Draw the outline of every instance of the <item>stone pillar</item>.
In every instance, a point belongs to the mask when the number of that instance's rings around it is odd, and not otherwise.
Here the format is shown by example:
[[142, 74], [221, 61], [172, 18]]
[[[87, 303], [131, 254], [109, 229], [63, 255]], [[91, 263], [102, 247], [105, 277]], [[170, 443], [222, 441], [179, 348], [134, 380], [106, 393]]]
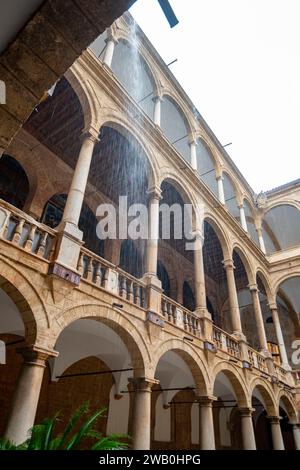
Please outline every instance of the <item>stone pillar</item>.
[[206, 302], [205, 273], [204, 272], [203, 255], [202, 248], [203, 242], [203, 238], [202, 233], [198, 230], [196, 230], [195, 233], [196, 238], [195, 242], [194, 257], [194, 273], [195, 291], [195, 295], [196, 311], [201, 312], [205, 311], [207, 309]]
[[293, 424], [293, 432], [295, 447], [296, 450], [300, 450], [300, 425], [299, 423], [297, 424]]
[[110, 69], [111, 68], [113, 57], [115, 46], [117, 43], [117, 42], [111, 35], [110, 37], [106, 39], [106, 47], [104, 53], [103, 63], [107, 65]]
[[148, 191], [149, 198], [148, 207], [148, 237], [146, 251], [146, 274], [156, 276], [157, 272], [158, 247], [159, 231], [159, 205], [161, 197], [161, 191], [159, 187], [154, 187]]
[[270, 422], [272, 439], [273, 446], [273, 450], [284, 450], [284, 445], [280, 424], [280, 418], [276, 416], [268, 416], [268, 418]]
[[248, 232], [248, 230], [246, 218], [244, 207], [243, 203], [239, 205], [240, 219], [241, 224], [243, 229], [247, 232]]
[[256, 450], [256, 446], [255, 437], [252, 418], [252, 412], [255, 410], [251, 408], [240, 408], [239, 411], [240, 411], [241, 419], [241, 427], [242, 433], [243, 449], [245, 450]]
[[276, 303], [273, 303], [269, 304], [270, 310], [271, 308], [273, 322], [276, 334], [277, 341], [280, 353], [281, 361], [282, 365], [285, 369], [290, 370], [287, 354], [285, 346], [281, 327], [278, 314], [277, 305]]
[[62, 225], [67, 224], [72, 224], [77, 227], [79, 220], [85, 192], [88, 179], [91, 161], [95, 144], [98, 140], [98, 132], [95, 130], [91, 130], [84, 134], [81, 148], [73, 176], [62, 220]]
[[219, 199], [221, 203], [221, 204], [225, 205], [225, 198], [223, 182], [223, 177], [221, 176], [219, 176], [215, 179], [217, 179], [218, 189], [218, 193]]
[[200, 421], [200, 450], [215, 450], [215, 440], [214, 429], [213, 416], [212, 405], [216, 398], [212, 396], [203, 396], [197, 398], [199, 403]]
[[266, 355], [270, 355], [268, 353], [268, 348], [265, 330], [263, 319], [260, 302], [258, 286], [255, 284], [251, 285], [248, 285], [251, 293], [254, 311], [255, 316], [256, 326], [258, 334], [259, 343], [261, 351]]
[[162, 98], [159, 96], [155, 96], [157, 97], [153, 98], [154, 104], [154, 119], [153, 117], [154, 124], [160, 127], [161, 125], [161, 106]]
[[234, 265], [232, 259], [227, 259], [223, 261], [226, 272], [227, 281], [229, 298], [230, 310], [232, 329], [233, 327], [233, 333], [240, 337], [243, 337], [242, 330], [238, 300], [235, 281], [234, 272]]
[[28, 438], [28, 434], [34, 423], [39, 397], [43, 376], [46, 365], [46, 361], [49, 355], [56, 356], [57, 352], [44, 350], [34, 347], [32, 348], [25, 348], [20, 351], [24, 358], [24, 363], [21, 370], [15, 390], [10, 414], [5, 434], [5, 437], [17, 445], [22, 443]]
[[193, 170], [197, 171], [197, 142], [193, 140], [189, 143], [191, 154], [191, 165], [193, 169]]
[[260, 227], [256, 228], [256, 229], [258, 237], [259, 243], [260, 248], [263, 253], [266, 254], [266, 249], [265, 245], [262, 231], [261, 227]]
[[151, 432], [151, 389], [153, 385], [159, 383], [157, 380], [142, 377], [138, 378], [129, 379], [129, 381], [132, 385], [134, 389], [133, 416], [133, 450], [150, 450]]

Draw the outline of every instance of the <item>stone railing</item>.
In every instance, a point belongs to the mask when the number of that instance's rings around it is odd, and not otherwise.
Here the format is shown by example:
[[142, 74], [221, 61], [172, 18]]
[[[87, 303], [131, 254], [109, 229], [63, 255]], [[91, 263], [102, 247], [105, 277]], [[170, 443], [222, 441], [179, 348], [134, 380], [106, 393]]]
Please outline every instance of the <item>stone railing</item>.
[[29, 252], [45, 259], [50, 260], [55, 249], [56, 231], [38, 222], [34, 219], [20, 210], [8, 203], [0, 199], [0, 238], [9, 242]]
[[268, 369], [265, 357], [257, 351], [252, 348], [248, 346], [248, 355], [249, 361], [252, 365], [254, 367], [257, 369], [258, 369], [263, 372], [268, 373]]
[[240, 359], [241, 355], [239, 343], [234, 337], [220, 328], [214, 325], [213, 328], [213, 341], [217, 348], [228, 353], [229, 354], [239, 359]]
[[78, 264], [78, 270], [83, 279], [120, 297], [125, 300], [142, 308], [146, 308], [147, 306], [146, 289], [144, 283], [130, 275], [106, 260], [82, 247]]
[[286, 382], [287, 378], [288, 371], [284, 369], [284, 368], [279, 365], [274, 363], [274, 368], [277, 375], [277, 378], [281, 381]]
[[166, 321], [182, 328], [189, 333], [199, 337], [201, 336], [201, 330], [200, 319], [192, 312], [185, 308], [180, 304], [164, 295], [162, 295], [161, 310], [162, 315]]

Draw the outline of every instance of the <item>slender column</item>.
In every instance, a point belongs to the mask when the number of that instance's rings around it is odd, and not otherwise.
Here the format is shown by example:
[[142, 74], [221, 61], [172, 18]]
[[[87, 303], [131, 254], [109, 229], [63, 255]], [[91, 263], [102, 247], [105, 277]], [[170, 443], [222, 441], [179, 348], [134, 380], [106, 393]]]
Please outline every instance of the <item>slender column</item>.
[[240, 411], [241, 419], [241, 427], [242, 433], [243, 449], [246, 450], [256, 450], [256, 444], [254, 431], [252, 418], [252, 414], [254, 410], [255, 409], [249, 408], [240, 408], [239, 411]]
[[223, 178], [224, 177], [220, 176], [215, 179], [217, 179], [218, 189], [218, 193], [219, 199], [221, 203], [221, 204], [225, 205], [225, 198], [223, 182]]
[[247, 222], [246, 219], [245, 212], [243, 204], [242, 203], [239, 207], [240, 217], [240, 221], [243, 229], [247, 232], [248, 232]]
[[162, 98], [159, 96], [155, 96], [157, 97], [153, 98], [154, 104], [154, 117], [153, 119], [155, 124], [160, 127], [161, 125], [161, 106]]
[[24, 363], [21, 370], [15, 390], [9, 419], [5, 435], [5, 437], [16, 444], [21, 444], [28, 438], [28, 434], [34, 423], [39, 397], [43, 376], [46, 365], [46, 360], [49, 355], [57, 355], [57, 353], [46, 351], [37, 348], [27, 349], [19, 350], [24, 358]]
[[263, 236], [262, 230], [259, 226], [258, 228], [256, 228], [258, 236], [259, 244], [261, 250], [265, 255], [266, 253], [266, 249]]
[[153, 385], [159, 383], [158, 381], [142, 377], [138, 378], [129, 379], [129, 382], [133, 385], [134, 391], [133, 416], [133, 450], [150, 450], [151, 430], [151, 389]]
[[79, 221], [80, 215], [88, 178], [91, 161], [95, 144], [98, 140], [97, 136], [97, 132], [93, 130], [88, 132], [83, 136], [83, 140], [80, 152], [75, 169], [64, 212], [62, 220], [62, 223], [69, 223], [77, 226]]
[[256, 284], [250, 285], [248, 285], [251, 293], [254, 310], [256, 325], [257, 329], [260, 348], [264, 353], [268, 353], [268, 349], [266, 336], [261, 307], [260, 303], [258, 286]]
[[194, 251], [194, 272], [195, 292], [195, 296], [196, 310], [200, 313], [206, 310], [207, 307], [206, 302], [206, 298], [205, 277], [203, 259], [203, 254], [202, 250], [203, 238], [201, 231], [197, 229], [195, 232], [196, 237]]
[[214, 428], [212, 406], [213, 402], [217, 398], [210, 396], [204, 396], [202, 397], [198, 397], [200, 416], [200, 450], [215, 450], [215, 441]]
[[193, 169], [197, 171], [197, 143], [196, 141], [192, 141], [188, 144], [190, 145], [191, 157], [191, 165]]
[[234, 265], [232, 259], [228, 259], [223, 261], [226, 272], [227, 281], [229, 297], [230, 311], [232, 327], [234, 333], [240, 336], [242, 335], [242, 330], [238, 300], [235, 281], [234, 272]]
[[115, 46], [117, 42], [111, 35], [110, 37], [106, 39], [106, 47], [104, 53], [103, 63], [107, 65], [107, 66], [111, 68], [113, 57]]
[[271, 309], [273, 322], [276, 334], [277, 341], [280, 353], [281, 358], [282, 366], [287, 369], [290, 369], [286, 350], [285, 346], [281, 327], [279, 319], [277, 307], [276, 303], [269, 305], [270, 309]]
[[273, 447], [274, 450], [284, 450], [284, 445], [280, 424], [280, 418], [276, 416], [268, 416], [268, 418], [270, 422], [271, 427], [271, 431]]
[[159, 233], [159, 204], [161, 197], [161, 189], [156, 187], [148, 191], [149, 196], [148, 211], [148, 232], [149, 234], [147, 242], [146, 255], [146, 274], [148, 274], [156, 276], [157, 272], [158, 245]]
[[300, 450], [300, 425], [299, 423], [297, 424], [293, 424], [293, 432], [295, 447], [296, 450]]

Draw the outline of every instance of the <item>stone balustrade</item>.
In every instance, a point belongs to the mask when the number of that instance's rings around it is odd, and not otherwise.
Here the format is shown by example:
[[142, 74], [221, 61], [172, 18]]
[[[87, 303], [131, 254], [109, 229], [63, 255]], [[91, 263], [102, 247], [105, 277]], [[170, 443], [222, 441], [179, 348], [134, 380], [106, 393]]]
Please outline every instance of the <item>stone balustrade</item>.
[[261, 354], [259, 352], [248, 346], [248, 355], [249, 361], [252, 365], [254, 367], [265, 373], [268, 373], [268, 369], [266, 361], [266, 358]]
[[99, 287], [111, 292], [132, 304], [142, 308], [147, 308], [147, 303], [146, 288], [143, 282], [137, 279], [106, 260], [82, 247], [78, 264], [78, 270], [82, 277], [84, 279]]
[[180, 304], [164, 295], [162, 295], [161, 309], [161, 313], [163, 317], [166, 321], [182, 328], [189, 333], [199, 337], [201, 336], [201, 330], [200, 319], [192, 312], [185, 308]]
[[239, 343], [234, 337], [220, 328], [214, 325], [213, 328], [213, 341], [217, 348], [235, 357], [236, 358], [240, 359], [241, 355], [241, 353]]
[[31, 253], [47, 260], [51, 260], [55, 247], [56, 235], [56, 231], [43, 224], [38, 222], [27, 214], [8, 203], [0, 199], [0, 238], [17, 246]]

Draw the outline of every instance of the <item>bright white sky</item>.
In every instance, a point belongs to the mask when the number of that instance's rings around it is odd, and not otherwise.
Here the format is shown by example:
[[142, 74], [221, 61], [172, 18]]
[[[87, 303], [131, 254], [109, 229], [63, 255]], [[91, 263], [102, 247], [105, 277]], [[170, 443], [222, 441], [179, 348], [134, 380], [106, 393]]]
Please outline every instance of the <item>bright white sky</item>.
[[272, 188], [300, 177], [300, 147], [298, 142], [300, 127], [300, 0], [169, 0], [179, 20], [179, 24], [171, 30], [156, 0], [137, 0], [130, 11], [166, 63], [179, 59], [170, 68], [201, 114], [223, 145], [232, 142], [227, 151], [256, 193]]

